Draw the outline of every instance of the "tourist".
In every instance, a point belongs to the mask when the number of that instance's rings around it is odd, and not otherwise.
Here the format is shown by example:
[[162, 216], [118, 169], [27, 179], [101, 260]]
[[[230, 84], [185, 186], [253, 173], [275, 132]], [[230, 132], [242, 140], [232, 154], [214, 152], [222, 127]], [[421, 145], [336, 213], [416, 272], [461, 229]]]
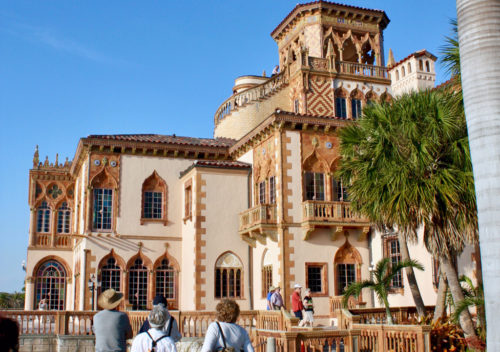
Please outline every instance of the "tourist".
[[166, 307], [162, 304], [158, 304], [153, 306], [148, 318], [148, 323], [151, 327], [150, 329], [137, 335], [133, 341], [132, 345], [131, 352], [177, 352], [174, 340], [172, 339], [164, 329], [170, 316]]
[[[176, 342], [180, 341], [182, 336], [179, 331], [177, 321], [170, 314], [168, 310], [168, 305], [167, 301], [163, 295], [157, 295], [153, 300], [153, 307], [158, 305], [162, 305], [166, 309], [167, 313], [167, 319], [164, 327], [164, 331], [166, 331], [168, 336], [172, 338]], [[146, 318], [139, 331], [141, 333], [148, 331], [150, 328], [149, 320]]]
[[104, 309], [95, 315], [93, 321], [93, 330], [95, 337], [95, 352], [126, 352], [126, 340], [132, 338], [132, 328], [127, 314], [118, 311], [117, 308], [123, 298], [123, 293], [117, 292], [113, 289], [108, 289], [99, 295], [98, 301], [98, 305]]
[[312, 299], [311, 294], [311, 290], [312, 289], [308, 288], [305, 291], [305, 296], [303, 300], [304, 312], [305, 310], [303, 324], [305, 326], [310, 325], [312, 328], [314, 320], [313, 316], [314, 312], [314, 308]]
[[266, 300], [267, 300], [267, 310], [272, 310], [271, 298], [275, 290], [275, 287], [271, 285], [269, 288], [269, 289]]
[[301, 290], [302, 286], [300, 284], [296, 283], [294, 286], [294, 290], [291, 296], [292, 308], [294, 315], [302, 321], [303, 318], [302, 311], [304, 309], [301, 296]]
[[279, 65], [276, 65], [273, 70], [272, 72], [272, 76], [271, 77], [276, 75], [279, 74]]
[[48, 309], [48, 305], [47, 298], [45, 298], [45, 297], [41, 299], [39, 303], [39, 307], [38, 305], [39, 310], [46, 310]]
[[272, 296], [271, 297], [271, 301], [272, 309], [275, 310], [281, 310], [281, 308], [284, 308], [284, 304], [283, 299], [280, 292], [280, 288], [281, 287], [277, 286]]
[[254, 352], [248, 333], [244, 328], [236, 324], [240, 311], [238, 304], [234, 300], [224, 299], [216, 305], [216, 321], [210, 324], [206, 332], [205, 338], [201, 352], [209, 352], [232, 348], [235, 351]]
[[19, 348], [19, 327], [17, 322], [13, 319], [4, 317], [0, 317], [0, 351], [11, 352], [18, 352]]

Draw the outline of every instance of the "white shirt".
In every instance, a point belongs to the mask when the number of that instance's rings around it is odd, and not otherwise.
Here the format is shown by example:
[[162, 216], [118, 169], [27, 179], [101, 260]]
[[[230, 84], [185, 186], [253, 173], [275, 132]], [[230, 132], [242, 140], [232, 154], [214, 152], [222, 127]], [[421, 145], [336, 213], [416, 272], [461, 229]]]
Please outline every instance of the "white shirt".
[[[237, 351], [254, 352], [254, 350], [247, 332], [244, 328], [236, 324], [221, 322], [219, 322], [225, 338], [227, 347], [232, 347]], [[210, 352], [215, 351], [219, 348], [224, 347], [223, 340], [216, 322], [212, 322], [209, 326], [206, 332], [204, 343], [201, 352]]]
[[[136, 336], [133, 341], [132, 345], [131, 352], [147, 352], [151, 350], [152, 346], [152, 339], [145, 332]], [[157, 352], [177, 352], [175, 344], [171, 337], [166, 337], [157, 342], [156, 349]], [[156, 340], [165, 335], [167, 335], [165, 331], [153, 328], [148, 331], [151, 336]]]

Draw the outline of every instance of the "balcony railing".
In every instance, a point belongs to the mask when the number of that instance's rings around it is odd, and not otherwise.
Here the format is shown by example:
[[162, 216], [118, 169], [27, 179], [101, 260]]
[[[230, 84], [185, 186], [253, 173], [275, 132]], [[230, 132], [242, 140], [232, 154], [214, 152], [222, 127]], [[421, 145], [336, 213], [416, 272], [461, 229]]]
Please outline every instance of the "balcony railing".
[[270, 78], [266, 82], [233, 95], [221, 104], [215, 114], [215, 124], [217, 125], [225, 116], [230, 114], [233, 111], [247, 104], [267, 98], [275, 93], [288, 83], [288, 75], [286, 71], [284, 71]]
[[251, 228], [257, 225], [264, 224], [276, 224], [277, 218], [277, 209], [276, 205], [259, 205], [240, 213], [240, 232]]
[[387, 68], [379, 66], [369, 65], [356, 63], [352, 62], [338, 61], [336, 63], [336, 68], [337, 72], [345, 74], [368, 77], [384, 78], [388, 79]]
[[42, 247], [46, 247], [67, 248], [71, 248], [72, 244], [71, 239], [72, 241], [72, 236], [69, 234], [58, 234], [54, 235], [50, 234], [42, 233], [36, 235], [36, 245]]
[[331, 202], [325, 201], [305, 201], [303, 204], [303, 220], [306, 221], [331, 222], [347, 223], [351, 222], [355, 223], [356, 222], [368, 223], [368, 219], [367, 219], [352, 212], [351, 207], [349, 202], [343, 202], [335, 201]]

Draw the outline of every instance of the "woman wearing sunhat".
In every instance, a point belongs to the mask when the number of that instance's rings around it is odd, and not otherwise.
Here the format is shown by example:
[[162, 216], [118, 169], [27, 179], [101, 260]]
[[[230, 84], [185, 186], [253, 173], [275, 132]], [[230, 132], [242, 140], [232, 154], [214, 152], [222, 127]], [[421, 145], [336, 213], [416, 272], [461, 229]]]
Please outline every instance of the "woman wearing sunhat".
[[132, 337], [132, 328], [127, 314], [118, 311], [117, 309], [123, 298], [123, 293], [117, 292], [113, 289], [108, 289], [99, 295], [98, 300], [98, 304], [103, 310], [97, 313], [94, 317], [93, 326], [93, 330], [95, 337], [95, 352], [126, 352], [126, 340]]

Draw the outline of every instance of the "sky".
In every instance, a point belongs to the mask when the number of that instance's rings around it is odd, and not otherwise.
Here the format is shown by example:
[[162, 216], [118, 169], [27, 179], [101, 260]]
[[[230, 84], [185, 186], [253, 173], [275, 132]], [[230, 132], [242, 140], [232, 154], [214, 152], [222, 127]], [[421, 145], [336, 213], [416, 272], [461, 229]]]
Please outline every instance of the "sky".
[[[52, 162], [58, 152], [60, 161], [73, 158], [79, 138], [94, 134], [152, 133], [199, 137], [213, 137], [213, 116], [219, 105], [230, 96], [235, 77], [250, 74], [260, 75], [265, 70], [269, 75], [278, 61], [277, 46], [269, 34], [293, 8], [298, 1], [276, 0], [144, 1], [100, 0], [75, 1], [59, 0], [46, 1], [0, 0], [0, 291], [14, 292], [22, 289], [25, 275], [21, 264], [27, 253], [29, 216], [28, 195], [28, 175], [35, 147], [39, 145], [41, 161], [47, 154]], [[385, 10], [391, 21], [384, 33], [385, 57], [391, 47], [397, 61], [411, 53], [424, 48], [438, 57], [445, 36], [451, 33], [450, 19], [456, 17], [455, 1], [402, 0], [351, 0], [344, 3], [356, 6]], [[437, 65], [437, 84], [447, 80], [448, 76], [441, 65]]]

